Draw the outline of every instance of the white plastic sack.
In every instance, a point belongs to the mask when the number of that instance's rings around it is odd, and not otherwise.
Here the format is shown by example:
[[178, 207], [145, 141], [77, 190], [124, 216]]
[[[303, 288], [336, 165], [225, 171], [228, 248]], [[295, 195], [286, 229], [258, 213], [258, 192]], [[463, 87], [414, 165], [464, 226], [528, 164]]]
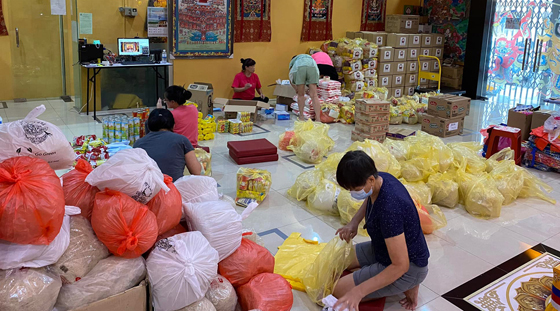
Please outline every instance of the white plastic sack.
[[148, 156], [145, 150], [137, 148], [120, 151], [113, 156], [103, 164], [90, 173], [85, 180], [89, 184], [97, 187], [101, 190], [108, 189], [119, 191], [131, 197], [140, 203], [145, 204], [153, 198], [162, 189], [167, 193], [170, 189], [165, 185], [163, 175], [156, 162]]
[[178, 179], [174, 184], [177, 188], [181, 194], [182, 199], [183, 203], [195, 203], [213, 201], [217, 201], [221, 198], [219, 197], [217, 183], [215, 179], [211, 177], [203, 176], [196, 176], [193, 175], [189, 176], [185, 176]]
[[47, 268], [33, 269], [25, 269], [20, 269], [0, 270], [0, 310], [5, 311], [51, 311], [55, 305], [62, 283], [58, 275]]
[[176, 311], [216, 311], [215, 307], [212, 304], [208, 299], [204, 298], [188, 306]]
[[129, 259], [113, 256], [111, 256], [100, 261], [86, 276], [72, 284], [64, 285], [60, 291], [55, 307], [59, 311], [71, 310], [106, 298], [122, 292], [131, 288], [137, 285], [144, 279], [146, 274], [145, 261], [143, 257]]
[[237, 304], [238, 300], [237, 295], [235, 290], [229, 281], [224, 277], [218, 274], [212, 281], [209, 289], [205, 296], [213, 305], [217, 311], [235, 311]]
[[207, 239], [199, 232], [186, 232], [157, 242], [147, 261], [148, 276], [153, 293], [153, 302], [155, 310], [162, 311], [174, 311], [188, 306], [198, 301], [204, 297], [210, 285], [211, 280], [217, 275], [217, 271], [219, 259], [218, 252], [211, 247]]
[[68, 247], [62, 256], [53, 266], [54, 270], [59, 273], [64, 284], [74, 283], [77, 278], [82, 278], [94, 268], [99, 261], [109, 256], [109, 251], [102, 242], [97, 239], [89, 221], [83, 216], [77, 215], [70, 218], [70, 239]]
[[193, 231], [200, 231], [208, 241], [213, 248], [218, 251], [220, 261], [232, 254], [241, 245], [242, 233], [243, 232], [242, 221], [249, 216], [252, 211], [259, 205], [252, 203], [239, 215], [233, 206], [229, 203], [225, 201], [213, 201], [211, 202], [191, 203], [183, 204], [183, 213], [186, 217], [189, 227]]
[[78, 207], [66, 206], [65, 214], [60, 232], [52, 242], [48, 245], [27, 245], [12, 243], [6, 241], [0, 240], [0, 270], [25, 267], [30, 268], [38, 268], [47, 266], [57, 262], [67, 249], [70, 239], [70, 215], [78, 215], [82, 212]]
[[0, 124], [0, 153], [0, 162], [13, 157], [22, 156], [28, 156], [45, 160], [54, 170], [67, 169], [71, 167], [75, 159], [73, 150], [65, 136], [58, 127], [48, 122], [37, 119], [46, 109], [44, 104], [33, 109], [24, 119], [3, 124]]

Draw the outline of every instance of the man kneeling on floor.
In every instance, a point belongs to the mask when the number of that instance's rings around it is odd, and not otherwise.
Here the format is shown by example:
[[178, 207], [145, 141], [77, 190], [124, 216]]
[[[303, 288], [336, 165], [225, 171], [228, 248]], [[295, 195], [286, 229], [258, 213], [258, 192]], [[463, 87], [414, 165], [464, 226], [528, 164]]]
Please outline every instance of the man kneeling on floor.
[[417, 209], [405, 186], [390, 174], [377, 171], [374, 161], [363, 151], [353, 151], [347, 153], [340, 162], [337, 169], [337, 180], [340, 186], [350, 191], [353, 198], [357, 200], [365, 200], [361, 208], [347, 225], [337, 231], [341, 239], [349, 242], [356, 236], [360, 222], [365, 218], [365, 228], [371, 238], [371, 242], [364, 242], [356, 245], [352, 262], [348, 270], [356, 271], [340, 279], [334, 290], [334, 296], [339, 298], [334, 310], [358, 310], [358, 303], [404, 293], [405, 297], [400, 302], [405, 309], [412, 310], [417, 307], [419, 286], [427, 276], [429, 252], [421, 227]]

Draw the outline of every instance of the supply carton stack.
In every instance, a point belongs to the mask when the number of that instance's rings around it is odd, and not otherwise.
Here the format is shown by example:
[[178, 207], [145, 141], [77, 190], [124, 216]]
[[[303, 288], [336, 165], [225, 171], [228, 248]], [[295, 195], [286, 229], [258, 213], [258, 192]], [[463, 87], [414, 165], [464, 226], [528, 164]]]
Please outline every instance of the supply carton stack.
[[351, 137], [353, 141], [361, 141], [368, 139], [382, 142], [386, 139], [386, 134], [389, 128], [390, 110], [390, 102], [373, 99], [360, 99], [356, 101], [355, 110], [356, 108], [355, 121], [356, 125]]
[[463, 134], [464, 119], [470, 112], [470, 103], [471, 99], [466, 97], [450, 95], [437, 95], [429, 98], [429, 101], [427, 114], [422, 117], [422, 131], [426, 132], [433, 135], [443, 138]]
[[442, 85], [456, 89], [461, 89], [462, 85], [463, 71], [463, 67], [459, 66], [442, 66]]

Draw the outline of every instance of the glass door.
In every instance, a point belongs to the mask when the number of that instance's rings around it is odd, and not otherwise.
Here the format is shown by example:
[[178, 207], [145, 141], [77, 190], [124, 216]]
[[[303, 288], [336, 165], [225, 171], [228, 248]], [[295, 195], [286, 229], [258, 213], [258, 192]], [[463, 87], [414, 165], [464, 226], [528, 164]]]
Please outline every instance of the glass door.
[[50, 1], [36, 1], [32, 2], [17, 0], [9, 0], [10, 27], [9, 31], [11, 48], [14, 94], [14, 98], [25, 98], [29, 99], [55, 97], [63, 95], [61, 62], [60, 17], [51, 15]]
[[549, 1], [541, 0], [497, 0], [492, 24], [490, 28], [492, 32], [488, 51], [489, 57], [485, 79], [485, 88], [484, 96], [495, 102], [513, 104], [530, 104], [537, 105], [541, 103], [543, 99], [560, 95], [560, 84], [558, 80], [560, 73], [560, 26], [558, 18], [560, 0]]

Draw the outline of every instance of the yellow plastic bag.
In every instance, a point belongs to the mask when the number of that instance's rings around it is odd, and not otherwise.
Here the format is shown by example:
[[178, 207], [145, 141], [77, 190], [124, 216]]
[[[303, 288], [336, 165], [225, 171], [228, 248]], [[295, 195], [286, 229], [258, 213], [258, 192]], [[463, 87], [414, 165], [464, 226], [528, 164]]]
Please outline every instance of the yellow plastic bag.
[[293, 197], [299, 201], [307, 200], [307, 197], [314, 191], [316, 186], [320, 183], [323, 178], [322, 172], [316, 169], [314, 170], [309, 170], [304, 172], [297, 177], [295, 182], [293, 186], [288, 190], [288, 194]]
[[237, 173], [237, 195], [236, 202], [245, 199], [253, 200], [260, 204], [264, 200], [269, 193], [272, 181], [270, 172], [264, 170], [245, 168], [241, 167]]
[[486, 171], [490, 173], [496, 165], [498, 165], [501, 161], [508, 160], [515, 160], [515, 153], [512, 149], [508, 147], [503, 149], [497, 153], [496, 153], [489, 158], [488, 158], [486, 162], [487, 168], [486, 166]]
[[335, 236], [324, 248], [319, 254], [304, 276], [303, 281], [307, 293], [309, 297], [313, 302], [323, 306], [322, 299], [332, 294], [335, 287], [343, 272], [351, 264], [353, 247], [351, 243], [348, 243]]
[[[341, 222], [344, 225], [348, 224], [352, 219], [364, 203], [364, 200], [358, 201], [352, 198], [350, 192], [346, 190], [341, 190], [341, 191], [337, 199], [337, 206], [339, 214], [340, 214]], [[363, 236], [368, 236], [367, 232], [364, 228], [365, 223], [365, 219], [363, 219], [360, 224], [358, 228], [358, 233]]]
[[372, 158], [378, 171], [385, 172], [389, 173], [397, 178], [401, 175], [401, 166], [400, 164], [384, 145], [376, 141], [374, 141], [367, 139], [363, 142], [355, 141], [346, 151], [362, 150]]
[[278, 274], [285, 278], [292, 286], [293, 289], [305, 292], [305, 287], [302, 280], [311, 264], [315, 261], [317, 257], [327, 244], [328, 243], [320, 243], [303, 239], [300, 233], [293, 232], [284, 242], [281, 246], [278, 247], [278, 251], [275, 256], [275, 260], [274, 273]]
[[307, 206], [309, 210], [322, 214], [331, 215], [338, 215], [338, 210], [337, 206], [336, 201], [341, 190], [341, 188], [334, 183], [324, 178], [309, 195], [307, 199]]
[[406, 161], [402, 162], [402, 167], [401, 174], [404, 179], [408, 182], [427, 181], [430, 175], [437, 173], [439, 170], [439, 164], [436, 159], [432, 158], [424, 157], [416, 157]]
[[345, 154], [346, 153], [331, 153], [325, 161], [317, 165], [316, 164], [316, 169], [322, 172], [323, 178], [333, 182], [337, 184], [336, 176], [336, 172], [339, 164], [342, 158]]
[[427, 185], [431, 189], [432, 195], [432, 203], [442, 206], [452, 208], [456, 207], [459, 201], [459, 188], [458, 183], [454, 181], [453, 176], [448, 172], [444, 173], [438, 173], [430, 176]]
[[409, 143], [401, 140], [398, 140], [386, 139], [383, 144], [388, 150], [396, 159], [398, 162], [409, 160], [410, 145]]
[[494, 218], [500, 216], [502, 206], [505, 199], [498, 189], [494, 180], [489, 174], [484, 172], [479, 175], [473, 175], [465, 172], [464, 167], [457, 171], [457, 178], [459, 185], [461, 199], [464, 203], [467, 212], [475, 216], [483, 218]]
[[468, 145], [465, 143], [452, 143], [448, 145], [453, 152], [456, 167], [461, 167], [464, 162], [466, 162], [466, 172], [472, 174], [476, 174], [481, 173], [486, 171], [486, 159], [480, 156], [472, 149], [472, 145]]
[[522, 167], [521, 170], [523, 177], [524, 183], [520, 193], [519, 192], [519, 197], [524, 198], [537, 198], [548, 202], [552, 204], [556, 204], [556, 200], [546, 195], [544, 191], [550, 193], [553, 189], [552, 187], [543, 182], [538, 178]]
[[198, 148], [195, 149], [195, 153], [197, 160], [201, 163], [202, 169], [202, 170], [201, 174], [207, 176], [212, 176], [212, 168], [211, 166], [212, 154], [207, 152], [204, 149]]
[[432, 193], [429, 187], [425, 183], [421, 181], [417, 182], [411, 182], [409, 183], [401, 179], [401, 181], [408, 191], [412, 199], [416, 201], [425, 206], [431, 204], [432, 200]]
[[[430, 164], [436, 172], [438, 171], [445, 172], [453, 165], [454, 159], [452, 150], [446, 146], [440, 138], [421, 131], [417, 131], [415, 136], [406, 137], [404, 141], [410, 144], [409, 155], [409, 159], [412, 159], [421, 157], [429, 160]], [[439, 168], [435, 167], [435, 162], [439, 163]]]
[[513, 160], [504, 160], [500, 162], [494, 160], [494, 164], [490, 173], [490, 175], [495, 180], [497, 188], [504, 197], [504, 201], [503, 205], [508, 205], [514, 202], [523, 188], [524, 184], [524, 175], [521, 171], [521, 168], [517, 166]]
[[334, 146], [334, 142], [328, 135], [329, 126], [325, 124], [313, 122], [309, 120], [305, 122], [299, 121], [295, 121], [295, 134], [291, 144], [288, 148], [293, 151], [298, 158], [305, 162], [315, 164], [321, 162], [323, 158]]
[[447, 225], [447, 221], [445, 216], [441, 210], [437, 205], [423, 205], [415, 200], [414, 202], [418, 212], [420, 220], [422, 230], [424, 234], [430, 234], [437, 230], [442, 228]]

